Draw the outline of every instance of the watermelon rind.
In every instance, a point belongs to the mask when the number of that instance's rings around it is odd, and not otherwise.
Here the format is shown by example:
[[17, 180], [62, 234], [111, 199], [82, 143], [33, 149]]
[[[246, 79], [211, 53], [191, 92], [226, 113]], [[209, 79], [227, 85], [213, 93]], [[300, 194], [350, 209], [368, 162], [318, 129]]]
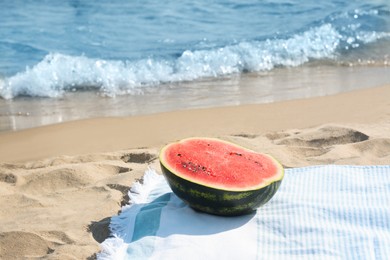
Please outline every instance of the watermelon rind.
[[[268, 202], [276, 193], [281, 183], [284, 176], [284, 170], [282, 165], [275, 159], [272, 156], [266, 155], [277, 167], [278, 171], [273, 177], [266, 180], [256, 186], [247, 188], [226, 188], [214, 186], [190, 179], [179, 172], [172, 169], [166, 162], [164, 152], [170, 145], [174, 145], [177, 143], [171, 143], [164, 147], [160, 152], [159, 158], [162, 171], [169, 185], [174, 193], [191, 207], [196, 210], [216, 215], [227, 216], [234, 216], [252, 213], [258, 208]], [[211, 140], [225, 143], [232, 146], [238, 147], [241, 149], [253, 152], [253, 151], [230, 142], [214, 138], [209, 138], [197, 137], [184, 139], [178, 142], [184, 142], [193, 139]]]

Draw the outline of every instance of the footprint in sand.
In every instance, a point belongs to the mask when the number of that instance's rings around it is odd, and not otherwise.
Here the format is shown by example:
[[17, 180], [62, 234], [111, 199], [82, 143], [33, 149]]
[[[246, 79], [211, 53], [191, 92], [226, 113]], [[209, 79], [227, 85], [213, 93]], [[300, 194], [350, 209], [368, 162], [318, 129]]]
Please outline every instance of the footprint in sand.
[[305, 131], [290, 135], [288, 134], [280, 134], [281, 138], [276, 138], [272, 140], [279, 145], [310, 147], [320, 148], [327, 147], [334, 145], [346, 144], [353, 143], [361, 142], [369, 139], [369, 136], [359, 131], [353, 129], [334, 126], [325, 126], [318, 129]]
[[369, 135], [351, 128], [328, 125], [327, 125], [316, 128], [276, 132], [265, 135], [265, 137], [275, 145], [275, 151], [281, 151], [282, 158], [285, 158], [287, 164], [298, 165], [307, 165], [309, 161], [311, 164], [336, 163], [339, 159], [352, 156], [356, 157], [358, 153], [352, 154], [348, 147], [356, 145], [358, 147], [367, 145], [371, 140]]
[[128, 167], [114, 165], [97, 163], [85, 163], [87, 164], [71, 165], [66, 165], [45, 171], [38, 172], [34, 172], [24, 177], [26, 183], [21, 186], [23, 191], [30, 193], [38, 193], [45, 192], [43, 193], [57, 192], [63, 190], [83, 187], [94, 184], [100, 181], [122, 173], [129, 172], [132, 170]]
[[145, 152], [141, 152], [143, 153], [129, 153], [122, 156], [121, 159], [122, 160], [127, 163], [133, 163], [142, 164], [149, 163], [157, 159], [157, 157], [156, 155]]

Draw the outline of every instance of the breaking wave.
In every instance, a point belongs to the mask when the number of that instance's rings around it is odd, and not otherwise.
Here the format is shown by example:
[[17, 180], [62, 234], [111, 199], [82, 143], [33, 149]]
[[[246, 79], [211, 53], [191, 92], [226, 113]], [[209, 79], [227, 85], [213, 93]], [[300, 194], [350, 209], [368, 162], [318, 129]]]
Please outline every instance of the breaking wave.
[[[186, 50], [177, 57], [164, 59], [150, 58], [130, 61], [96, 59], [85, 56], [72, 56], [59, 53], [51, 53], [46, 55], [43, 60], [34, 66], [12, 76], [0, 79], [0, 96], [5, 99], [10, 99], [19, 96], [59, 97], [68, 91], [96, 90], [105, 95], [112, 96], [127, 94], [140, 94], [144, 86], [154, 86], [159, 84], [195, 80], [208, 77], [218, 77], [236, 73], [265, 71], [282, 66], [298, 66], [312, 60], [336, 60], [341, 52], [362, 47], [367, 44], [390, 38], [390, 32], [377, 32], [370, 30], [363, 30], [362, 25], [356, 24], [349, 28], [338, 28], [334, 25], [336, 20], [345, 18], [338, 15], [337, 19], [331, 17], [330, 21], [285, 38], [278, 38], [255, 41], [243, 41], [238, 43], [217, 48], [194, 50]], [[351, 12], [350, 16], [356, 15]]]

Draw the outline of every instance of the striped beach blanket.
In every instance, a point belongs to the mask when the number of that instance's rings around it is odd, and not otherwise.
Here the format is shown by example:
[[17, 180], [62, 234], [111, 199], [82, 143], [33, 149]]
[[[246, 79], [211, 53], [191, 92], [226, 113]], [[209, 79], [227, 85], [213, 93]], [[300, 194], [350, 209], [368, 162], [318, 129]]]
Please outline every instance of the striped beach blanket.
[[124, 207], [118, 216], [112, 217], [110, 226], [113, 236], [102, 243], [102, 250], [97, 259], [252, 259], [390, 259], [390, 166], [344, 166], [329, 165], [287, 169], [280, 189], [272, 199], [253, 214], [236, 217], [224, 217], [214, 216], [194, 211], [172, 193], [164, 178], [151, 169], [147, 170], [142, 184], [138, 183], [133, 186], [129, 194], [132, 204]]

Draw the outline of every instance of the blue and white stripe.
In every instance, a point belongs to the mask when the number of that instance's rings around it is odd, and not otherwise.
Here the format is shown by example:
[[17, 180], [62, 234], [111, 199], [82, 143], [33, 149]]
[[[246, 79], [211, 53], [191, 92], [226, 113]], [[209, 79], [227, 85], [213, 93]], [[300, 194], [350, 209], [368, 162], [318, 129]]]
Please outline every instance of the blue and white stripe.
[[123, 208], [120, 215], [112, 218], [111, 228], [116, 237], [107, 239], [102, 245], [102, 253], [98, 254], [99, 259], [390, 259], [390, 166], [343, 166], [329, 165], [286, 169], [285, 177], [279, 190], [270, 202], [257, 210], [256, 214], [237, 217], [221, 217], [195, 212], [173, 194], [163, 178], [152, 170], [146, 172], [143, 185], [137, 184], [130, 195], [134, 204]]

